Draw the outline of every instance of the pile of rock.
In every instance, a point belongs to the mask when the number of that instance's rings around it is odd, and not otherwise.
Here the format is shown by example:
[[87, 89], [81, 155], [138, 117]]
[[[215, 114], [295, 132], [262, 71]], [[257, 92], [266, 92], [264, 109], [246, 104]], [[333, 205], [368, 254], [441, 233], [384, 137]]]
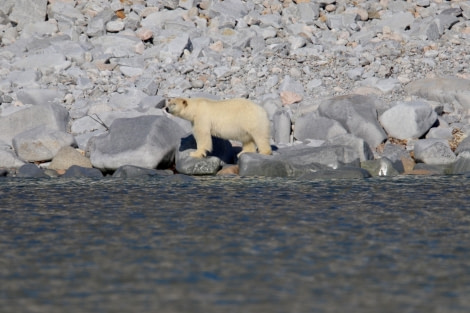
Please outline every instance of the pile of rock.
[[[396, 175], [400, 173], [457, 174], [470, 171], [470, 142], [465, 138], [469, 135], [470, 81], [469, 57], [470, 35], [470, 2], [427, 0], [412, 2], [397, 1], [273, 0], [244, 1], [240, 0], [112, 0], [3, 0], [0, 4], [0, 166], [0, 175], [23, 176], [93, 176], [112, 173], [119, 177], [146, 175], [168, 175], [168, 168], [190, 175], [216, 174], [220, 169], [242, 175], [313, 177], [364, 177], [370, 175]], [[218, 98], [249, 97], [266, 109], [272, 122], [274, 155], [270, 157], [253, 154], [244, 155], [237, 161], [237, 144], [215, 139], [214, 152], [207, 159], [197, 160], [188, 157], [189, 149], [195, 147], [189, 123], [166, 115], [161, 110], [166, 98], [175, 96], [202, 96]]]

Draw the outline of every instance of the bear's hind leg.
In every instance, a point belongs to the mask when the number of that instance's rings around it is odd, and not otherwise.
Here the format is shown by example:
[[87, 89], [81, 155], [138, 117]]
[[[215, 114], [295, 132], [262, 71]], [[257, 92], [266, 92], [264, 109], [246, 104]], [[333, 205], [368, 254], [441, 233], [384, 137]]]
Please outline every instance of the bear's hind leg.
[[242, 146], [242, 151], [236, 156], [239, 157], [244, 153], [255, 153], [256, 151], [256, 146], [254, 141], [247, 141], [249, 142], [244, 142]]
[[272, 151], [270, 143], [268, 138], [255, 138], [255, 142], [257, 147], [258, 147], [258, 152], [261, 154], [267, 155], [271, 155], [272, 153]]

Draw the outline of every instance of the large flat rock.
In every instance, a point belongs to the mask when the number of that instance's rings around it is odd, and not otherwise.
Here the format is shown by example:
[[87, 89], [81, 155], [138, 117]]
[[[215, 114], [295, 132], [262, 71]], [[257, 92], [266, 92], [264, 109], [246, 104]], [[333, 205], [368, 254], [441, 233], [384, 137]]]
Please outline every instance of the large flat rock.
[[132, 118], [124, 118], [115, 120], [111, 125], [108, 133], [91, 139], [90, 152], [90, 159], [94, 167], [104, 170], [115, 170], [120, 167], [126, 165], [132, 165], [147, 168], [157, 168], [158, 166], [169, 167], [173, 162], [176, 149], [185, 132], [177, 123], [164, 116], [158, 116], [151, 115]]

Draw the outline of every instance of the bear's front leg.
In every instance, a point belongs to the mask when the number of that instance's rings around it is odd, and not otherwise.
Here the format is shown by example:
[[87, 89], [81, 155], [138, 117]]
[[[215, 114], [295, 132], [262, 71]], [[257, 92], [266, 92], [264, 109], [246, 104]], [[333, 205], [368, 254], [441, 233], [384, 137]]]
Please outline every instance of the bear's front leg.
[[210, 131], [210, 124], [198, 122], [200, 123], [195, 122], [193, 126], [193, 134], [195, 138], [197, 146], [197, 150], [189, 153], [191, 157], [199, 158], [203, 158], [207, 156], [207, 153], [212, 151], [212, 139]]
[[207, 153], [206, 152], [202, 152], [198, 150], [192, 152], [190, 152], [189, 156], [195, 158], [202, 158], [206, 157]]

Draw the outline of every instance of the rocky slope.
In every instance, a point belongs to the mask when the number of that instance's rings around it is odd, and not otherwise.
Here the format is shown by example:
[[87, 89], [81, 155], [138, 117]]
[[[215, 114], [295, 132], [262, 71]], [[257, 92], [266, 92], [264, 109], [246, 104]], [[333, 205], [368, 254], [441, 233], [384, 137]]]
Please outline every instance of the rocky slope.
[[[423, 173], [464, 173], [468, 171], [466, 138], [469, 131], [470, 80], [470, 1], [368, 1], [300, 0], [295, 1], [189, 0], [89, 0], [5, 0], [0, 3], [0, 166], [5, 174], [12, 175], [25, 163], [40, 163], [49, 175], [75, 165], [93, 167], [103, 172], [112, 172], [124, 165], [147, 168], [169, 168], [175, 155], [177, 171], [189, 174], [214, 174], [225, 164], [239, 164], [240, 174], [274, 176], [330, 175], [333, 167], [336, 175], [389, 175], [406, 172]], [[195, 143], [185, 135], [191, 128], [186, 122], [161, 115], [165, 99], [172, 96], [247, 97], [266, 108], [273, 123], [273, 144], [279, 148], [271, 158], [248, 154], [238, 161], [231, 156], [237, 151], [222, 141], [212, 157], [202, 161], [191, 160], [180, 147], [191, 148]], [[54, 167], [54, 158], [62, 158], [62, 148], [72, 146], [86, 152], [86, 156], [64, 157], [70, 164]]]

